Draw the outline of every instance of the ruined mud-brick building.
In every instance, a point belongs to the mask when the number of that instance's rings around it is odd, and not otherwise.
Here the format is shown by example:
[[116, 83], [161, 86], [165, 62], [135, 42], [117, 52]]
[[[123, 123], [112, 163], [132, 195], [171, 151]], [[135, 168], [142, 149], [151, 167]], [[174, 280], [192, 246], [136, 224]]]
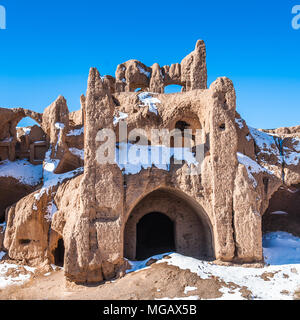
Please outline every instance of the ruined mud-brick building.
[[[150, 68], [135, 59], [118, 65], [115, 76], [101, 76], [95, 68], [90, 70], [86, 96], [81, 96], [81, 110], [69, 113], [65, 98], [61, 96], [41, 114], [20, 108], [16, 109], [0, 109], [0, 251], [6, 252], [6, 258], [37, 266], [45, 266], [52, 263], [63, 265], [67, 280], [79, 282], [96, 282], [118, 276], [126, 259], [142, 259], [156, 253], [173, 251], [203, 259], [240, 263], [249, 263], [263, 261], [262, 238], [264, 232], [282, 230], [300, 236], [300, 215], [298, 211], [300, 200], [300, 143], [300, 127], [260, 130], [250, 128], [236, 111], [236, 98], [233, 83], [227, 78], [219, 78], [207, 88], [206, 52], [204, 41], [198, 41], [194, 50], [179, 63], [161, 67], [156, 63]], [[185, 171], [189, 164], [172, 164], [167, 168], [159, 168], [154, 165], [131, 172], [117, 163], [102, 165], [97, 162], [97, 149], [101, 143], [96, 138], [99, 129], [112, 128], [118, 136], [119, 125], [125, 117], [129, 129], [142, 128], [148, 132], [154, 128], [160, 129], [189, 128], [193, 130], [200, 129], [204, 132], [205, 155], [200, 175], [186, 175]], [[29, 128], [17, 128], [18, 122], [25, 117], [31, 117], [39, 125]], [[182, 87], [181, 93], [164, 94], [165, 86], [176, 84]]]

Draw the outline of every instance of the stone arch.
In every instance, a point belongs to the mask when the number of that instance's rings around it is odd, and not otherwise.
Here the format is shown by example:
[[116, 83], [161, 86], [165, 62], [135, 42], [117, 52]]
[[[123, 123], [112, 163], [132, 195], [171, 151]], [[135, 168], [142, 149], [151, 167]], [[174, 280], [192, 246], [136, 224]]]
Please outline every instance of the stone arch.
[[172, 122], [171, 125], [171, 129], [175, 129], [176, 128], [181, 129], [179, 126], [180, 123], [184, 123], [186, 124], [185, 128], [182, 128], [183, 129], [192, 129], [194, 134], [194, 131], [198, 129], [202, 129], [202, 126], [199, 120], [198, 116], [192, 113], [187, 113], [181, 116], [177, 116]]
[[[33, 164], [41, 164], [45, 158], [45, 154], [48, 149], [47, 135], [41, 126], [39, 122], [37, 122], [35, 118], [29, 116], [25, 116], [19, 121], [16, 127], [15, 157], [15, 159], [27, 159]], [[27, 118], [32, 119], [33, 123], [25, 127], [25, 126], [18, 127], [19, 122]]]
[[[189, 138], [192, 140], [191, 147], [194, 147], [196, 144], [196, 138], [197, 130], [201, 130], [202, 126], [200, 122], [198, 117], [194, 114], [186, 111], [184, 115], [175, 117], [173, 121], [170, 124], [170, 130], [176, 129], [181, 131], [182, 133], [182, 137], [184, 137], [184, 131], [185, 129], [190, 130], [192, 130], [192, 136]], [[174, 139], [171, 139], [171, 145], [173, 148], [174, 144]], [[183, 138], [182, 145], [184, 145], [184, 140]]]
[[17, 138], [16, 137], [17, 132], [16, 131], [17, 124], [24, 118], [29, 117], [36, 121], [39, 125], [41, 123], [42, 115], [22, 108], [6, 109], [1, 109], [0, 123], [1, 127], [0, 140], [0, 155], [1, 161], [6, 160], [15, 161], [15, 146]]
[[149, 193], [141, 199], [127, 215], [124, 227], [124, 257], [131, 259], [136, 259], [137, 237], [137, 225], [144, 216], [152, 212], [157, 212], [166, 215], [174, 224], [174, 235], [175, 251], [185, 255], [209, 260], [214, 258], [214, 246], [212, 226], [208, 217], [203, 208], [193, 199], [181, 191], [168, 188], [159, 188]]

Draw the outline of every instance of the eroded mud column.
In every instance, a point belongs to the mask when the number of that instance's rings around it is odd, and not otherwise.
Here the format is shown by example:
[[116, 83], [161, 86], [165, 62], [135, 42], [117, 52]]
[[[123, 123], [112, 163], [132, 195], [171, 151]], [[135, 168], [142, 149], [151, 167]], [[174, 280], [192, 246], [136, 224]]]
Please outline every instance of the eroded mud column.
[[80, 282], [96, 282], [113, 277], [118, 267], [122, 262], [123, 248], [123, 241], [121, 238], [121, 221], [123, 209], [123, 180], [121, 172], [116, 164], [100, 164], [97, 158], [97, 150], [101, 144], [106, 142], [96, 141], [97, 133], [102, 129], [113, 129], [113, 120], [114, 104], [108, 89], [102, 81], [98, 71], [92, 68], [89, 75], [85, 114], [85, 163], [84, 176], [81, 183], [80, 190], [81, 207], [80, 211], [76, 216], [76, 220], [73, 225], [73, 236], [66, 245], [66, 263], [65, 270], [67, 278]]
[[212, 163], [212, 179], [213, 191], [212, 202], [214, 221], [215, 254], [217, 259], [228, 261], [233, 260], [235, 253], [235, 249], [233, 223], [233, 197], [234, 183], [237, 166], [237, 160], [236, 156], [238, 143], [238, 138], [234, 123], [236, 103], [235, 91], [232, 82], [226, 78], [219, 78], [210, 87], [211, 94], [210, 109], [210, 148]]

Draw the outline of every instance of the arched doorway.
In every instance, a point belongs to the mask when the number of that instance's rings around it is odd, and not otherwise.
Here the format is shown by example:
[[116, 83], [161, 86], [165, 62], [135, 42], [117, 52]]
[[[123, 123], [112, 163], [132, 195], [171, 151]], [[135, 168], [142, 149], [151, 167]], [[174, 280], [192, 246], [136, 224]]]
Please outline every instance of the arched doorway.
[[33, 164], [42, 164], [45, 157], [45, 154], [48, 148], [46, 133], [43, 130], [38, 123], [37, 123], [32, 119], [28, 117], [24, 117], [18, 124], [16, 128], [16, 134], [15, 155], [15, 159], [25, 159], [29, 160]]
[[151, 256], [162, 253], [173, 251], [175, 250], [174, 228], [174, 224], [172, 220], [167, 216], [159, 212], [152, 212], [147, 214], [141, 218], [137, 225], [136, 258], [138, 260], [143, 260]]
[[[11, 136], [4, 141], [0, 141], [0, 168], [4, 174], [1, 174], [0, 181], [0, 223], [4, 222], [5, 218], [5, 210], [9, 207], [14, 204], [27, 195], [33, 192], [41, 180], [37, 179], [35, 183], [29, 184], [21, 183], [19, 179], [11, 177], [9, 172], [20, 170], [20, 172], [30, 172], [34, 167], [29, 165], [39, 165], [32, 176], [42, 179], [42, 164], [48, 147], [46, 134], [37, 122], [29, 117], [25, 117], [16, 124], [15, 122], [10, 132]], [[8, 174], [5, 173], [7, 169]]]
[[283, 186], [278, 189], [272, 196], [269, 202], [269, 205], [267, 209], [262, 218], [262, 230], [264, 234], [271, 232], [281, 231], [290, 233], [295, 236], [300, 237], [300, 185], [296, 185], [288, 187]]
[[158, 189], [145, 196], [128, 214], [127, 221], [124, 227], [124, 257], [132, 260], [136, 259], [138, 260], [146, 258], [159, 253], [174, 251], [184, 255], [206, 260], [210, 260], [214, 259], [214, 255], [212, 229], [210, 222], [205, 212], [196, 201], [180, 191], [171, 189]]

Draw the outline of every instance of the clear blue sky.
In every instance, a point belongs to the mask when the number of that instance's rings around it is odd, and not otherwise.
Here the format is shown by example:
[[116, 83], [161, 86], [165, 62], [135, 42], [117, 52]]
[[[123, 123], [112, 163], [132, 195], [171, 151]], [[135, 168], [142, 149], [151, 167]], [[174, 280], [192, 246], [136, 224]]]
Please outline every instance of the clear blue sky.
[[60, 95], [65, 95], [71, 112], [80, 108], [79, 98], [81, 94], [85, 93], [89, 68], [93, 66], [98, 68], [101, 74], [114, 74], [117, 64], [130, 59], [137, 59], [149, 66], [156, 62], [162, 65], [180, 62], [183, 57], [193, 50], [197, 39], [205, 40], [207, 48], [207, 60], [209, 84], [220, 76], [227, 76], [233, 80], [237, 93], [238, 110], [249, 125], [264, 128], [270, 128], [300, 124], [300, 32], [291, 28], [292, 10], [293, 5], [300, 4], [300, 0], [291, 1], [287, 0], [216, 1], [173, 1], [154, 0], [150, 1], [56, 1], [42, 1], [0, 0], [0, 5], [6, 6], [7, 16], [7, 30], [0, 30], [0, 107], [26, 107], [40, 112]]

